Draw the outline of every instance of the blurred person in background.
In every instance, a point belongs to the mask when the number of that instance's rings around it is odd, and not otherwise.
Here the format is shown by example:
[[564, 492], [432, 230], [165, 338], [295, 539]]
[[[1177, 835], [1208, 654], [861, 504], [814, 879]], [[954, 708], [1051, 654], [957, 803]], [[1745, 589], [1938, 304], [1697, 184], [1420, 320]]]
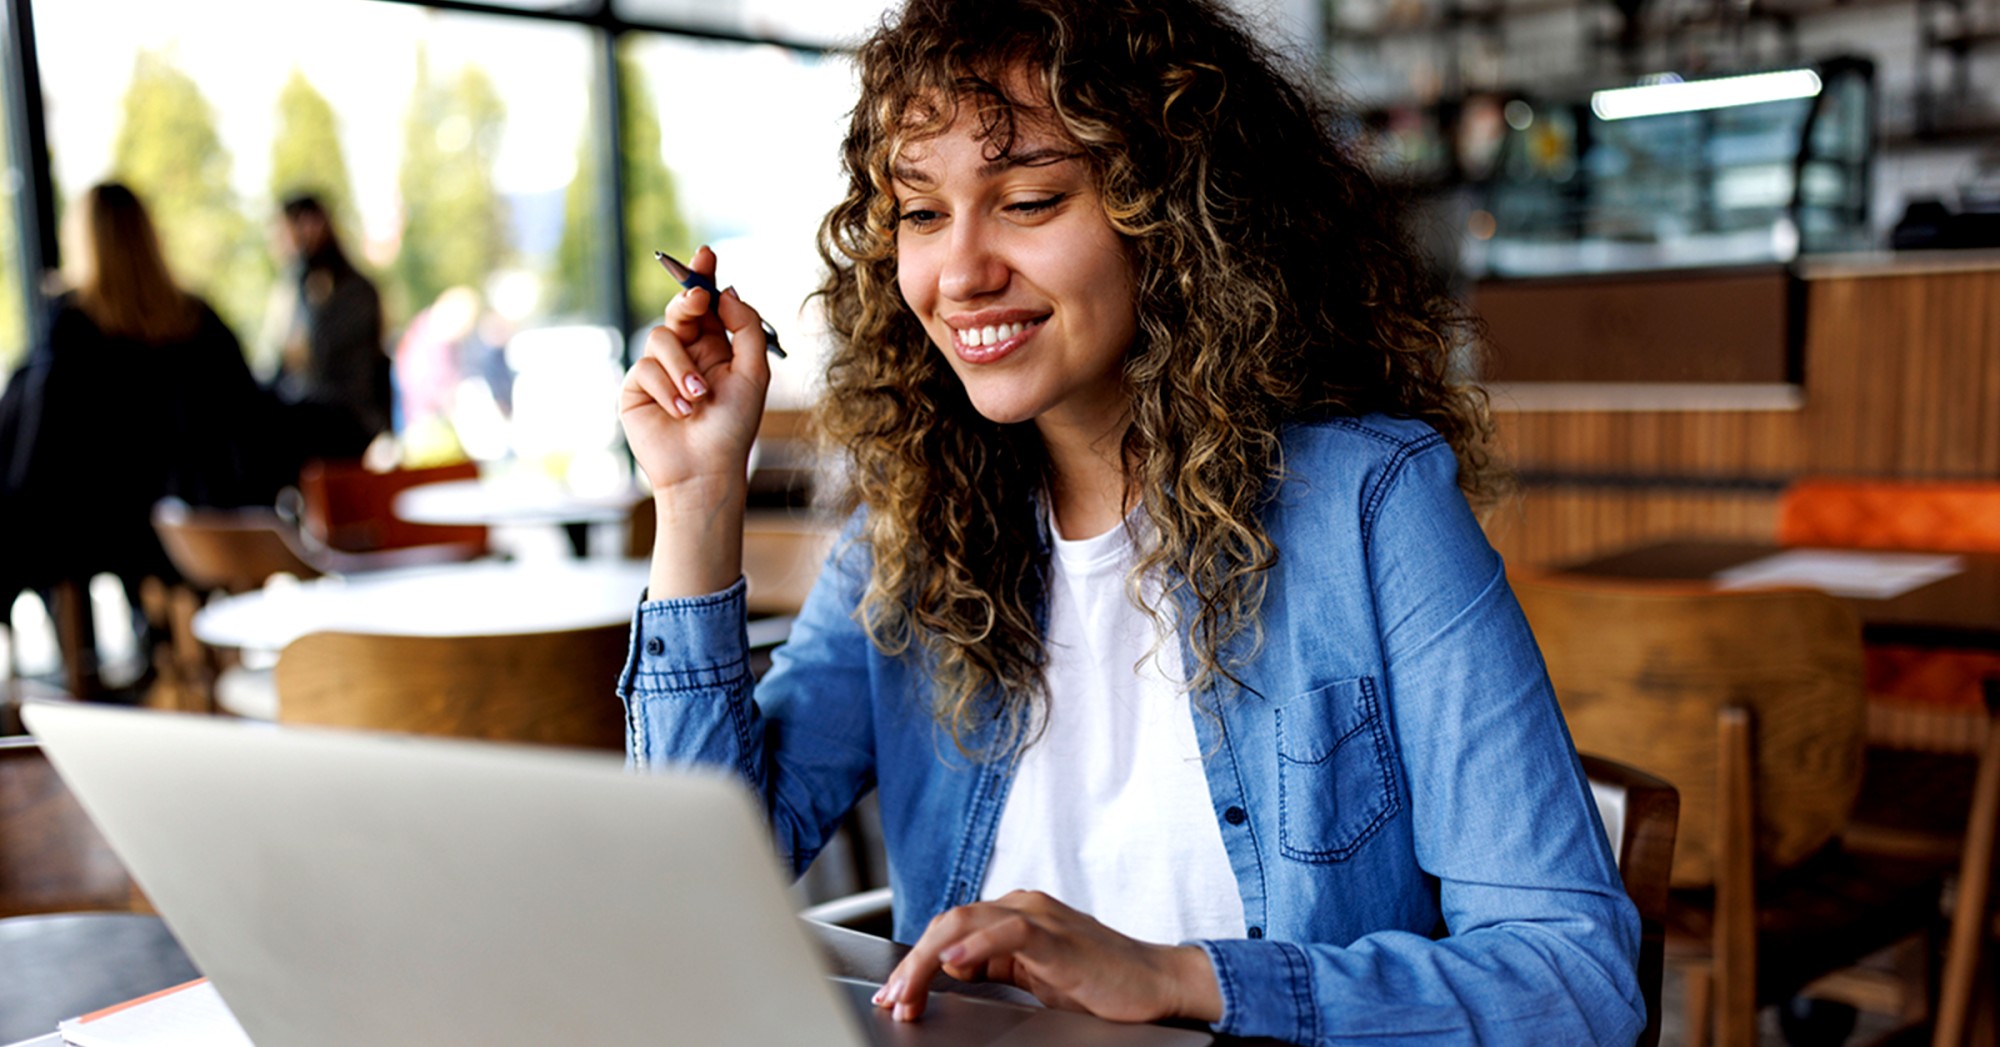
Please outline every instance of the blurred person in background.
[[149, 522], [153, 505], [170, 496], [200, 506], [270, 505], [286, 476], [271, 456], [274, 405], [251, 375], [237, 338], [205, 301], [179, 287], [168, 269], [153, 225], [141, 200], [126, 186], [110, 181], [91, 188], [72, 212], [69, 257], [74, 261], [74, 290], [56, 298], [44, 340], [13, 375], [0, 402], [0, 601], [30, 586], [47, 595], [61, 581], [86, 585], [99, 572], [117, 575], [138, 607], [138, 586], [145, 577], [177, 578]]
[[294, 453], [300, 462], [315, 458], [359, 458], [375, 436], [389, 427], [391, 399], [388, 358], [384, 352], [384, 322], [380, 296], [374, 284], [349, 261], [330, 216], [317, 196], [302, 194], [287, 198], [281, 206], [280, 250], [288, 256], [294, 304], [273, 389], [285, 407]]

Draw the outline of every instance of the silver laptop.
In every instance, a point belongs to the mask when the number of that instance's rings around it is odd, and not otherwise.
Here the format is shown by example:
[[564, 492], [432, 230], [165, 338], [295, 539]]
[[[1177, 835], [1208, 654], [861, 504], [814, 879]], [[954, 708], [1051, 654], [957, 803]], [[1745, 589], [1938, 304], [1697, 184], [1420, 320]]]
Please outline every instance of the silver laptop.
[[982, 1000], [936, 995], [923, 1022], [897, 1025], [867, 1003], [874, 985], [826, 975], [819, 949], [794, 915], [761, 817], [741, 784], [712, 773], [627, 774], [616, 756], [285, 727], [66, 704], [28, 704], [22, 718], [188, 952], [259, 1047], [411, 1043], [780, 1045], [785, 1044], [1202, 1044], [1212, 1039], [1200, 1031], [1124, 1024]]

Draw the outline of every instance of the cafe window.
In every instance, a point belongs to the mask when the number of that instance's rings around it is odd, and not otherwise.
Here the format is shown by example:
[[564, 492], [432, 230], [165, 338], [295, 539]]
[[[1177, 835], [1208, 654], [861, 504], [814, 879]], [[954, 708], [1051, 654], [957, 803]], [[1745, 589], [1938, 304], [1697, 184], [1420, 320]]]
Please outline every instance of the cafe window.
[[[0, 389], [4, 387], [13, 369], [24, 357], [27, 348], [29, 327], [21, 271], [21, 230], [18, 216], [27, 190], [28, 180], [21, 166], [10, 154], [6, 163], [0, 166]], [[0, 107], [0, 143], [8, 142], [12, 130], [6, 105]]]
[[[776, 46], [711, 42], [651, 34], [634, 34], [625, 38], [624, 67], [639, 86], [642, 103], [659, 115], [658, 158], [668, 172], [684, 227], [649, 234], [639, 228], [645, 199], [635, 195], [628, 202], [628, 234], [647, 259], [645, 270], [633, 272], [633, 307], [651, 320], [679, 288], [649, 261], [654, 241], [672, 254], [675, 235], [682, 246], [710, 245], [717, 253], [719, 282], [737, 288], [777, 329], [791, 358], [774, 362], [771, 404], [775, 409], [806, 406], [826, 352], [825, 324], [810, 296], [818, 285], [823, 267], [816, 248], [818, 223], [846, 191], [838, 153], [857, 86], [851, 61], [839, 55], [816, 55]], [[643, 188], [642, 178], [627, 177], [628, 194]], [[727, 101], [721, 104], [687, 105], [690, 97]]]
[[[398, 426], [408, 461], [513, 455], [513, 378], [508, 347], [522, 333], [552, 326], [576, 332], [574, 352], [604, 356], [598, 371], [618, 371], [617, 341], [600, 295], [601, 196], [578, 162], [596, 143], [592, 93], [601, 47], [589, 26], [346, 0], [194, 0], [165, 6], [145, 0], [64, 0], [35, 6], [54, 180], [65, 201], [107, 176], [126, 180], [150, 202], [176, 273], [231, 323], [260, 374], [274, 370], [290, 312], [269, 238], [270, 219], [285, 195], [310, 190], [328, 202], [349, 253], [381, 289], [398, 387]], [[567, 450], [616, 458], [613, 426]], [[537, 335], [534, 350], [513, 355], [543, 359], [550, 338]]]
[[850, 46], [868, 34], [894, 4], [887, 0], [611, 0], [611, 10], [619, 17], [633, 22], [687, 27], [691, 29], [819, 46]]

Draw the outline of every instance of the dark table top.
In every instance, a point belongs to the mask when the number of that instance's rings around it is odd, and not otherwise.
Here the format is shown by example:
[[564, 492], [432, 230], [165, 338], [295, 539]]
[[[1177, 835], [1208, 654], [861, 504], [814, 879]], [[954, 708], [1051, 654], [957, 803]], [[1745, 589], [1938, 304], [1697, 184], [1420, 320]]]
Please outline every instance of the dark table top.
[[124, 913], [73, 913], [0, 918], [0, 1044], [50, 1034], [59, 1022], [200, 977], [162, 921], [152, 916]]
[[[132, 914], [89, 913], [0, 919], [0, 1044], [30, 1047], [60, 1044], [53, 1031], [56, 1022], [200, 977], [160, 919]], [[884, 981], [910, 947], [871, 935], [808, 921], [806, 925], [821, 947], [829, 974], [878, 982]], [[1038, 1005], [1031, 995], [1008, 985], [959, 982], [941, 974], [934, 984], [934, 990], [1021, 1004]], [[1242, 1045], [1268, 1042], [1220, 1038], [1217, 1044]]]
[[[1859, 615], [1869, 642], [2000, 650], [2000, 554], [1954, 554], [1965, 564], [1962, 572], [1889, 599], [1842, 598]], [[1706, 580], [1723, 570], [1785, 550], [1772, 543], [1671, 540], [1638, 547], [1560, 567], [1561, 572], [1599, 577], [1650, 580]]]

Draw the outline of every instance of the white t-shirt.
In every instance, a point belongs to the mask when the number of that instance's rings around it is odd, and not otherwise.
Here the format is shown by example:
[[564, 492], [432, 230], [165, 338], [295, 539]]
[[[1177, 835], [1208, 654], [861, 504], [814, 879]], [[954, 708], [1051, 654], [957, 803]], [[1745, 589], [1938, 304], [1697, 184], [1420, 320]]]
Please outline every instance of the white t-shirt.
[[1175, 684], [1182, 678], [1180, 642], [1171, 635], [1155, 649], [1154, 620], [1127, 595], [1126, 578], [1135, 552], [1126, 528], [1122, 525], [1094, 538], [1054, 541], [1047, 636], [1049, 699], [1046, 728], [1020, 759], [999, 825], [981, 896], [992, 900], [1016, 889], [1037, 889], [1129, 936], [1158, 943], [1245, 936], [1246, 920], [1206, 782], [1189, 697]]

